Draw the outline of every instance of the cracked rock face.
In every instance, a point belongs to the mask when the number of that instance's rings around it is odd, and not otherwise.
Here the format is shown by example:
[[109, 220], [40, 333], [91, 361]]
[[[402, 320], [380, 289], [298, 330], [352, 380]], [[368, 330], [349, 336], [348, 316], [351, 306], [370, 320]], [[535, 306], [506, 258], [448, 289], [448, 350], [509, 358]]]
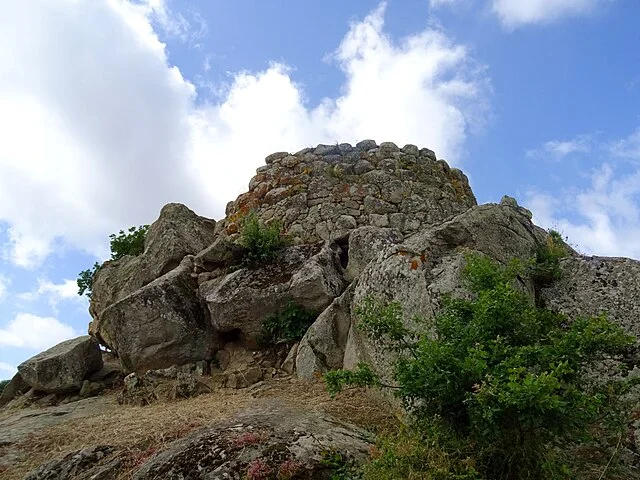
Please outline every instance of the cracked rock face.
[[213, 327], [217, 332], [230, 332], [237, 331], [243, 339], [250, 343], [254, 343], [261, 333], [263, 320], [267, 317], [282, 310], [290, 300], [298, 305], [312, 311], [321, 312], [341, 293], [345, 286], [340, 258], [340, 247], [334, 244], [328, 243], [323, 246], [317, 245], [296, 246], [285, 248], [272, 264], [253, 269], [241, 269], [223, 277], [203, 283], [200, 288], [200, 293], [208, 309]]

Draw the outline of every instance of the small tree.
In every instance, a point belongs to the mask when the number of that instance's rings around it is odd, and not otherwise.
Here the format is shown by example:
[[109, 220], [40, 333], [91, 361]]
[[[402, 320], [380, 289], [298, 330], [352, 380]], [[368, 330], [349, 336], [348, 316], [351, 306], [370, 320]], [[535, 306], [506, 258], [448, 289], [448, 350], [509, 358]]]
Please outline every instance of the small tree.
[[[117, 260], [127, 255], [137, 256], [144, 252], [144, 244], [149, 227], [149, 225], [144, 225], [137, 227], [130, 227], [126, 233], [123, 229], [117, 234], [112, 234], [109, 236], [110, 240], [111, 260]], [[93, 283], [96, 272], [100, 269], [101, 265], [96, 261], [92, 269], [83, 270], [79, 275], [77, 281], [78, 289], [78, 295], [86, 294], [91, 299]]]
[[[568, 478], [571, 472], [556, 453], [568, 442], [581, 442], [587, 438], [591, 427], [599, 422], [611, 428], [621, 425], [612, 406], [626, 387], [623, 382], [611, 380], [604, 385], [589, 380], [583, 370], [605, 356], [621, 353], [635, 341], [602, 315], [594, 318], [580, 318], [570, 322], [563, 316], [537, 307], [529, 296], [515, 287], [515, 278], [526, 270], [518, 262], [503, 268], [486, 257], [469, 256], [464, 273], [466, 284], [474, 295], [474, 300], [445, 299], [444, 308], [435, 320], [435, 337], [408, 329], [403, 321], [402, 307], [397, 303], [383, 304], [370, 297], [355, 309], [360, 321], [358, 327], [384, 348], [395, 351], [398, 355], [393, 370], [395, 385], [390, 386], [412, 416], [419, 431], [428, 432], [435, 424], [455, 438], [463, 440], [472, 453], [478, 470], [491, 479], [519, 479]], [[325, 377], [329, 391], [334, 395], [347, 385], [382, 386], [381, 380], [365, 363], [353, 371], [329, 372]]]
[[127, 255], [136, 256], [142, 254], [144, 251], [144, 244], [149, 227], [149, 225], [144, 225], [137, 227], [130, 227], [127, 232], [121, 229], [118, 235], [112, 234], [109, 236], [110, 240], [111, 260], [117, 260]]

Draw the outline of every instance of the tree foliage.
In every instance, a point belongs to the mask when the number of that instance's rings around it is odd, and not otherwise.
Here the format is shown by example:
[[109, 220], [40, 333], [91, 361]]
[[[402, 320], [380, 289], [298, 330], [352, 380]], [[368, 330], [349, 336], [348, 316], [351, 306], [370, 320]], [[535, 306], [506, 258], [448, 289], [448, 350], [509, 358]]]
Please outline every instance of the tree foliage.
[[[117, 260], [127, 255], [136, 256], [144, 253], [144, 244], [149, 227], [149, 225], [142, 225], [138, 227], [131, 227], [126, 231], [120, 230], [118, 234], [112, 234], [109, 236], [110, 240], [111, 260]], [[92, 288], [95, 275], [101, 266], [97, 261], [92, 268], [80, 272], [77, 280], [78, 290], [78, 295], [86, 294], [90, 299], [92, 292]]]
[[[571, 471], [557, 453], [565, 443], [586, 441], [594, 424], [618, 429], [621, 415], [619, 400], [632, 383], [619, 380], [592, 382], [584, 371], [606, 356], [622, 353], [634, 343], [634, 339], [602, 315], [592, 318], [579, 318], [571, 321], [562, 315], [538, 308], [529, 296], [516, 286], [516, 277], [533, 272], [528, 265], [516, 262], [504, 267], [483, 256], [468, 256], [464, 275], [466, 285], [473, 294], [473, 300], [447, 298], [434, 324], [435, 336], [408, 329], [405, 325], [401, 305], [395, 302], [384, 304], [369, 296], [355, 310], [360, 319], [358, 327], [382, 347], [397, 353], [393, 371], [393, 391], [412, 415], [418, 432], [424, 434], [436, 424], [452, 438], [461, 439], [471, 452], [475, 468], [487, 478], [497, 479], [542, 478], [571, 478]], [[330, 393], [335, 394], [346, 386], [380, 386], [382, 382], [367, 364], [362, 364], [353, 371], [328, 372], [325, 378]], [[554, 272], [562, 251], [539, 253], [535, 266], [544, 265], [544, 272]]]

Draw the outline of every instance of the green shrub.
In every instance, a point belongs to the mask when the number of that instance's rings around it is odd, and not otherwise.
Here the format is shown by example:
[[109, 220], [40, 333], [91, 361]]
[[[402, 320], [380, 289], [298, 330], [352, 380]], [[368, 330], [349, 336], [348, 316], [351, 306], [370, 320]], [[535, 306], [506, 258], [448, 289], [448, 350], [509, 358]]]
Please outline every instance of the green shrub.
[[[474, 295], [473, 300], [446, 298], [441, 313], [434, 319], [435, 337], [406, 329], [402, 320], [402, 307], [397, 303], [383, 304], [370, 297], [355, 309], [360, 321], [358, 327], [383, 347], [398, 352], [393, 371], [394, 386], [390, 386], [412, 416], [415, 428], [422, 434], [433, 431], [448, 432], [450, 437], [462, 441], [471, 449], [475, 467], [486, 479], [540, 479], [571, 478], [571, 472], [561, 455], [563, 444], [586, 441], [591, 428], [596, 424], [611, 431], [622, 428], [619, 397], [630, 386], [626, 382], [609, 380], [604, 385], [589, 380], [583, 370], [604, 356], [624, 352], [635, 341], [602, 315], [594, 318], [580, 318], [570, 322], [563, 316], [537, 307], [528, 295], [515, 288], [515, 279], [526, 267], [515, 262], [507, 267], [501, 267], [487, 257], [469, 256], [464, 273], [465, 283]], [[335, 394], [345, 386], [384, 386], [367, 365], [361, 365], [354, 371], [329, 372], [325, 377], [330, 393]]]
[[262, 342], [265, 344], [290, 344], [300, 340], [317, 317], [316, 313], [299, 306], [290, 301], [283, 310], [275, 314], [268, 316], [264, 321], [262, 327]]
[[[149, 225], [144, 225], [137, 227], [130, 227], [126, 233], [123, 229], [117, 234], [110, 234], [110, 242], [111, 260], [117, 260], [127, 255], [136, 256], [144, 253], [144, 244], [149, 227]], [[83, 270], [79, 275], [77, 280], [78, 290], [78, 295], [82, 295], [86, 293], [89, 298], [91, 298], [94, 278], [101, 265], [97, 261], [91, 269]]]
[[[423, 479], [440, 480], [481, 480], [481, 476], [474, 467], [472, 459], [463, 455], [468, 448], [459, 442], [453, 446], [451, 437], [443, 438], [439, 431], [433, 430], [427, 435], [414, 429], [405, 428], [395, 433], [379, 437], [373, 450], [371, 461], [362, 467], [362, 480], [419, 480]], [[447, 443], [449, 448], [444, 449], [439, 442]], [[446, 450], [455, 451], [458, 455], [452, 455]]]
[[553, 230], [549, 230], [549, 234], [544, 245], [540, 246], [536, 252], [535, 259], [530, 270], [534, 282], [541, 286], [547, 285], [561, 277], [560, 260], [568, 255], [568, 249], [559, 232]]
[[254, 212], [250, 212], [243, 220], [240, 232], [240, 242], [245, 250], [244, 262], [247, 266], [254, 267], [272, 261], [280, 250], [286, 243], [282, 234], [282, 226], [280, 222], [275, 221], [265, 226], [258, 218]]
[[144, 251], [144, 244], [149, 227], [149, 225], [144, 225], [137, 227], [130, 227], [127, 232], [121, 229], [118, 235], [112, 234], [109, 236], [110, 240], [111, 260], [117, 260], [127, 255], [136, 256], [142, 254]]
[[89, 269], [81, 271], [77, 280], [78, 291], [78, 295], [83, 295], [86, 291], [87, 297], [91, 298], [92, 292], [93, 281], [96, 273], [100, 267], [100, 263], [96, 262], [91, 270]]

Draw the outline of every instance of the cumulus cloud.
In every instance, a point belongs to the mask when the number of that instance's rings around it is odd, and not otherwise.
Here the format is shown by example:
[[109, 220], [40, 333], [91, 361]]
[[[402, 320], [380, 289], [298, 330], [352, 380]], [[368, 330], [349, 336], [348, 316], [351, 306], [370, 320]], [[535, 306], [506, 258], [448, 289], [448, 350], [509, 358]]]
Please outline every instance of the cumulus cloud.
[[[613, 256], [623, 256], [640, 259], [640, 244], [636, 241], [640, 234], [640, 170], [633, 164], [631, 170], [628, 164], [618, 162], [614, 165], [613, 158], [596, 168], [590, 173], [588, 187], [568, 186], [562, 191], [554, 194], [534, 189], [529, 193], [526, 203], [534, 214], [534, 221], [544, 227], [557, 229], [565, 235], [584, 253], [589, 254]], [[631, 137], [612, 143], [612, 145], [624, 145]], [[605, 151], [606, 145], [600, 145], [598, 149]]]
[[16, 298], [30, 302], [38, 301], [44, 299], [55, 311], [59, 303], [65, 301], [70, 301], [85, 305], [87, 302], [86, 297], [82, 297], [78, 295], [78, 288], [76, 280], [65, 279], [60, 283], [55, 283], [45, 278], [37, 278], [37, 288], [32, 291], [16, 294]]
[[0, 378], [10, 378], [14, 376], [17, 372], [17, 368], [15, 366], [8, 364], [4, 362], [0, 362]]
[[583, 134], [569, 140], [552, 140], [544, 143], [541, 147], [527, 151], [525, 156], [532, 158], [539, 158], [544, 159], [551, 158], [556, 160], [560, 160], [572, 154], [579, 153], [588, 153], [593, 147], [593, 140], [591, 135]]
[[437, 31], [425, 30], [396, 42], [384, 32], [384, 3], [362, 21], [352, 23], [332, 58], [345, 77], [341, 95], [325, 99], [318, 105], [308, 105], [303, 88], [294, 81], [289, 66], [275, 62], [262, 72], [237, 72], [226, 86], [216, 85], [223, 94], [216, 103], [198, 101], [194, 85], [169, 63], [166, 51], [153, 28], [167, 11], [164, 2], [148, 0], [135, 3], [125, 0], [64, 1], [24, 0], [2, 5], [4, 28], [0, 30], [0, 127], [4, 139], [0, 146], [0, 220], [8, 224], [8, 256], [17, 266], [34, 267], [60, 245], [66, 244], [104, 255], [106, 235], [123, 227], [153, 221], [163, 203], [179, 200], [205, 216], [222, 217], [225, 204], [243, 191], [265, 156], [277, 150], [294, 150], [320, 142], [355, 141], [370, 138], [428, 146], [453, 163], [460, 162], [467, 133], [482, 123], [488, 96], [487, 77], [464, 48]]
[[52, 317], [43, 317], [27, 313], [18, 313], [6, 326], [0, 329], [0, 346], [5, 347], [31, 348], [41, 350], [46, 349], [68, 339], [79, 336], [79, 333], [74, 331], [72, 327]]
[[513, 29], [530, 24], [548, 24], [569, 17], [575, 17], [585, 15], [591, 13], [598, 7], [611, 2], [612, 0], [492, 0], [492, 9], [504, 26], [509, 29]]

